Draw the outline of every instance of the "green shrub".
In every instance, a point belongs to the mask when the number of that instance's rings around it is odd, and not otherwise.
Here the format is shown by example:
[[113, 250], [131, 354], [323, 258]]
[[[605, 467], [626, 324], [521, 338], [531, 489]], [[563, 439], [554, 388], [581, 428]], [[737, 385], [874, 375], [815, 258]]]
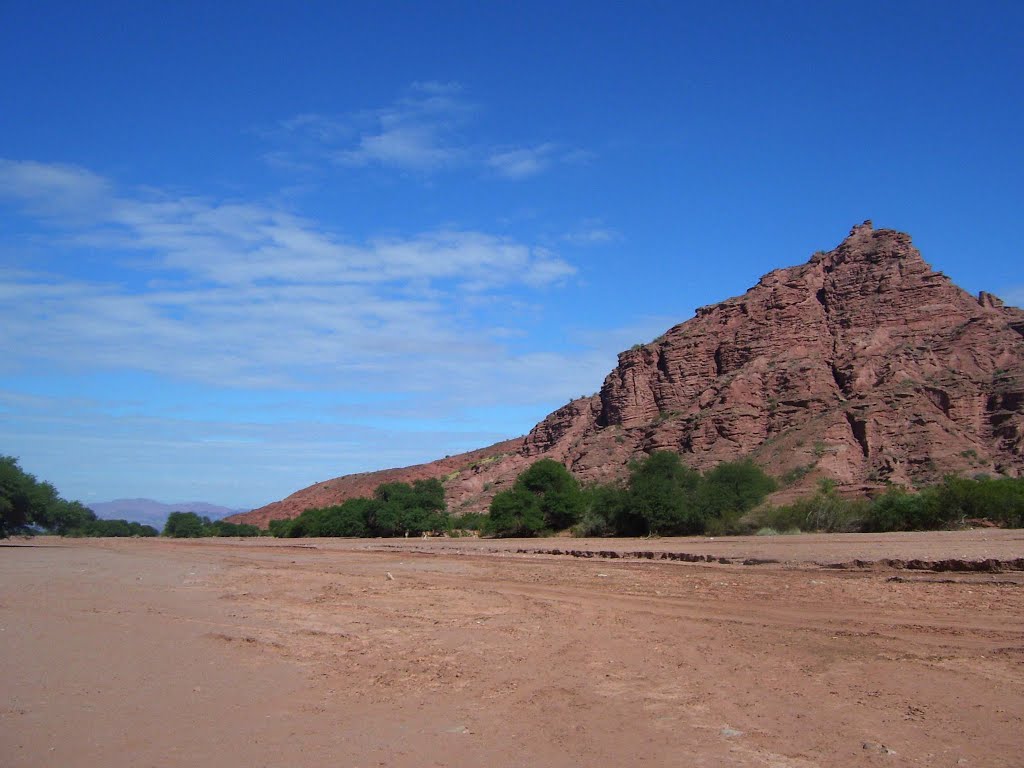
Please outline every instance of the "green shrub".
[[480, 531], [486, 526], [488, 519], [488, 515], [477, 512], [468, 512], [456, 517], [451, 517], [449, 521], [449, 526], [450, 530], [467, 530]]
[[538, 497], [524, 488], [516, 487], [499, 493], [492, 499], [488, 523], [484, 532], [490, 535], [501, 537], [532, 537], [544, 530], [545, 522]]
[[783, 486], [788, 486], [793, 485], [813, 471], [817, 464], [813, 462], [808, 464], [795, 467], [781, 476], [780, 481]]
[[788, 505], [762, 510], [755, 518], [754, 522], [759, 525], [785, 531], [796, 529], [803, 531], [830, 532], [851, 532], [862, 530], [869, 516], [870, 503], [864, 500], [844, 498], [835, 492], [834, 482], [824, 479], [820, 484], [818, 492], [814, 496], [801, 498]]
[[744, 513], [755, 507], [777, 488], [777, 483], [755, 464], [750, 459], [733, 462], [723, 462], [704, 475], [697, 486], [695, 501], [698, 511], [704, 522], [705, 532], [711, 535], [722, 535], [739, 533], [744, 531], [740, 521]]
[[366, 521], [369, 535], [384, 536], [418, 535], [424, 532], [447, 529], [447, 513], [445, 506], [443, 483], [436, 479], [414, 481], [411, 485], [406, 483], [390, 483], [379, 485], [374, 494], [375, 504], [366, 508]]
[[16, 458], [8, 456], [0, 456], [0, 539], [13, 535], [29, 535], [42, 530], [61, 535], [85, 535], [86, 528], [97, 519], [95, 513], [77, 501], [68, 501], [62, 498], [51, 483], [37, 480], [34, 476], [21, 469]]
[[292, 520], [276, 520], [269, 523], [269, 531], [272, 536], [293, 538], [308, 537], [350, 537], [419, 535], [424, 532], [447, 530], [449, 526], [442, 482], [436, 478], [409, 483], [389, 483], [378, 486], [372, 498], [353, 498], [329, 507], [308, 509]]
[[157, 536], [159, 532], [151, 526], [121, 519], [110, 520], [106, 519], [95, 519], [73, 529], [66, 531], [63, 535], [74, 537], [148, 537]]
[[971, 519], [987, 519], [1009, 527], [1024, 527], [1024, 478], [1000, 478], [992, 479], [985, 477], [970, 479], [949, 476], [940, 484], [927, 487], [914, 494], [898, 488], [891, 488], [872, 502], [866, 528], [873, 531], [930, 530], [956, 527]]
[[533, 464], [517, 478], [514, 488], [528, 492], [536, 497], [544, 522], [544, 527], [553, 530], [563, 530], [569, 528], [578, 521], [583, 510], [584, 500], [578, 482], [562, 464], [550, 459], [543, 459]]
[[323, 509], [317, 519], [318, 529], [315, 535], [326, 537], [364, 537], [368, 535], [369, 528], [368, 523], [369, 516], [374, 506], [374, 500], [362, 498], [355, 498], [347, 500], [341, 504]]
[[794, 504], [763, 509], [753, 516], [752, 523], [755, 527], [766, 527], [778, 530], [789, 530], [794, 529], [803, 530], [802, 526], [806, 526], [806, 510]]
[[635, 528], [641, 531], [646, 530], [646, 523], [637, 515], [631, 513], [629, 493], [626, 489], [611, 484], [597, 484], [585, 488], [582, 493], [583, 501], [583, 513], [579, 522], [573, 529], [574, 535], [581, 537], [597, 537], [613, 535], [636, 535], [632, 532]]
[[196, 538], [208, 535], [209, 519], [192, 512], [175, 511], [170, 514], [165, 524], [163, 531], [163, 536], [177, 538]]
[[632, 465], [629, 483], [629, 514], [638, 516], [645, 524], [645, 533], [657, 535], [685, 535], [703, 532], [704, 520], [695, 502], [695, 494], [700, 481], [699, 473], [683, 465], [678, 454], [666, 451], [655, 451], [643, 460]]
[[212, 522], [209, 526], [210, 535], [218, 537], [256, 537], [261, 535], [261, 531], [258, 527], [248, 524], [236, 524], [221, 520]]
[[292, 520], [290, 519], [275, 519], [268, 522], [268, 530], [271, 536], [281, 538], [289, 537]]

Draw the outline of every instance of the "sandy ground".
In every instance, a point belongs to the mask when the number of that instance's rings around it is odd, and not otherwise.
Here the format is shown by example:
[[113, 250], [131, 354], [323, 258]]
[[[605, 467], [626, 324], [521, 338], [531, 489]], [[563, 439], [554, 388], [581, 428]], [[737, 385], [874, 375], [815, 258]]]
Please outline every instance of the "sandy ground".
[[[294, 541], [35, 540], [30, 546], [0, 546], [0, 766], [842, 766], [1021, 766], [1024, 755], [1024, 572], [939, 573], [881, 568], [833, 569], [815, 564], [893, 558], [1010, 560], [1024, 556], [1024, 531], [978, 531], [937, 534], [605, 541], [551, 540], [521, 542], [468, 540]], [[519, 553], [518, 549], [555, 549], [640, 550], [779, 560], [777, 564], [753, 565], [586, 558]]]

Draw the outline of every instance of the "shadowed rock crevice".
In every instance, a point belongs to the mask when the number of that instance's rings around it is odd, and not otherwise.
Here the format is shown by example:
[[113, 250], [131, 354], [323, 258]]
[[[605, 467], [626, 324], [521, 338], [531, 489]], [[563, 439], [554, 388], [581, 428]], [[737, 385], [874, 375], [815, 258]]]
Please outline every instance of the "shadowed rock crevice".
[[866, 422], [855, 417], [855, 415], [847, 411], [845, 414], [853, 436], [860, 448], [865, 459], [869, 458], [870, 450], [867, 435], [867, 426]]

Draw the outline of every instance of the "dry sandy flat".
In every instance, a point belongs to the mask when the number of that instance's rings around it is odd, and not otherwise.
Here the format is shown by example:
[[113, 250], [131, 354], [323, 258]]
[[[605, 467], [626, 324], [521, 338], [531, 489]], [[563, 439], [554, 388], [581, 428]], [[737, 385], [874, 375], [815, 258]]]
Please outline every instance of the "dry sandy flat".
[[[844, 766], [1021, 766], [1024, 757], [1024, 573], [937, 573], [880, 569], [835, 570], [813, 564], [865, 559], [1012, 559], [1024, 556], [1024, 532], [984, 531], [946, 534], [600, 541], [292, 541], [36, 540], [32, 546], [0, 546], [0, 765], [7, 766]], [[522, 554], [517, 549], [557, 548], [674, 552], [782, 561], [754, 566]]]

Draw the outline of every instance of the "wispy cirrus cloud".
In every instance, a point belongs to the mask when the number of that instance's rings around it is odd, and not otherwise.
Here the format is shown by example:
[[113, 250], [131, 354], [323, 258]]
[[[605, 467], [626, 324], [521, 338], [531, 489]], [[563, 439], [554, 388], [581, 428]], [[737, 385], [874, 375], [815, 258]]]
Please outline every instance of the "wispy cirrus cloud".
[[335, 116], [312, 113], [300, 114], [281, 121], [276, 130], [264, 132], [281, 146], [265, 155], [266, 160], [277, 167], [294, 170], [314, 167], [313, 158], [343, 167], [378, 167], [425, 174], [458, 168], [478, 169], [503, 179], [520, 180], [535, 176], [560, 163], [575, 163], [591, 155], [587, 152], [547, 142], [531, 145], [507, 146], [495, 145], [468, 136], [479, 107], [468, 100], [461, 84], [427, 81], [412, 84], [405, 95], [384, 107]]
[[[572, 278], [577, 269], [548, 249], [485, 232], [450, 228], [352, 242], [310, 220], [260, 204], [118, 190], [111, 181], [82, 168], [0, 160], [0, 187], [5, 198], [46, 230], [47, 250], [62, 253], [44, 269], [23, 265], [0, 273], [0, 320], [6, 329], [0, 344], [7, 370], [30, 370], [38, 363], [75, 370], [130, 369], [218, 384], [230, 382], [247, 387], [333, 386], [380, 391], [460, 391], [474, 401], [499, 401], [512, 387], [537, 400], [549, 396], [564, 378], [563, 367], [575, 376], [580, 367], [557, 357], [539, 361], [510, 353], [502, 340], [509, 338], [508, 317], [492, 322], [496, 308], [529, 302], [532, 292], [548, 289]], [[104, 253], [110, 268], [93, 274], [73, 267], [79, 252]], [[464, 370], [482, 365], [487, 382], [471, 382]], [[540, 386], [533, 377], [544, 364], [550, 367]]]
[[547, 142], [532, 146], [506, 147], [492, 150], [486, 159], [486, 164], [497, 176], [511, 180], [521, 180], [537, 176], [557, 165], [579, 164], [587, 161], [593, 156], [589, 152], [567, 148], [552, 142]]
[[576, 246], [588, 246], [603, 245], [622, 240], [622, 236], [619, 231], [606, 225], [599, 219], [586, 219], [579, 224], [579, 226], [562, 235], [561, 240]]
[[484, 445], [526, 430], [556, 404], [594, 390], [624, 347], [654, 335], [665, 323], [587, 333], [546, 327], [544, 305], [578, 274], [575, 266], [547, 246], [475, 229], [444, 227], [354, 239], [317, 221], [268, 204], [126, 187], [85, 167], [0, 159], [0, 209], [6, 237], [0, 247], [0, 428], [26, 465], [61, 480], [61, 489], [72, 497], [155, 496], [171, 500], [193, 495], [232, 505], [264, 503], [313, 482], [348, 472], [415, 463]]
[[349, 118], [356, 135], [354, 146], [329, 152], [331, 159], [340, 165], [359, 166], [374, 165], [425, 172], [456, 164], [467, 158], [468, 152], [458, 134], [459, 129], [466, 123], [474, 108], [461, 98], [461, 86], [451, 83], [423, 82], [413, 84], [409, 94], [388, 107], [358, 113]]
[[556, 147], [553, 143], [545, 143], [534, 147], [508, 149], [492, 153], [487, 159], [487, 163], [498, 175], [511, 179], [523, 179], [539, 174], [548, 168], [555, 159]]

